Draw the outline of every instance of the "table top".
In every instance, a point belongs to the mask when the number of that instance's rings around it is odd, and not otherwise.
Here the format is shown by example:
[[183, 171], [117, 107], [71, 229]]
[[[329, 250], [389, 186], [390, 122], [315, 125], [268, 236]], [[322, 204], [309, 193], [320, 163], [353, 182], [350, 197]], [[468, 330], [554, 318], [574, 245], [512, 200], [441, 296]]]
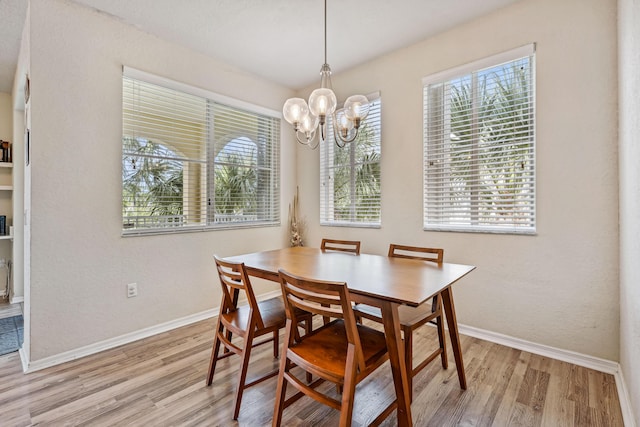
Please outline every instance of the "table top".
[[367, 254], [355, 255], [337, 252], [322, 252], [319, 248], [294, 247], [228, 257], [224, 259], [236, 262], [244, 262], [248, 269], [262, 274], [265, 278], [272, 277], [281, 268], [293, 274], [305, 277], [331, 281], [346, 282], [350, 292], [387, 300], [412, 306], [418, 306], [454, 283], [473, 270], [475, 266], [447, 263], [437, 264], [423, 261]]

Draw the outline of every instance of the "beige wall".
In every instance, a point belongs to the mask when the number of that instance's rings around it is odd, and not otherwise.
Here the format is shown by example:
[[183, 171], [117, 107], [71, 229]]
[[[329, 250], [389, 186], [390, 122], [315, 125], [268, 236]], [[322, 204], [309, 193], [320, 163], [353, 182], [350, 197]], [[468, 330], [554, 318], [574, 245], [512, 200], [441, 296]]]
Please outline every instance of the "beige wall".
[[632, 0], [619, 0], [619, 88], [620, 201], [620, 362], [624, 379], [627, 385], [636, 420], [640, 422], [640, 264], [640, 221], [640, 142], [640, 81], [638, 77], [640, 66], [640, 2]]
[[[219, 305], [220, 298], [211, 256], [216, 253], [223, 256], [285, 246], [287, 241], [287, 208], [295, 190], [294, 143], [287, 137], [282, 139], [282, 227], [123, 238], [121, 234], [121, 206], [122, 64], [276, 110], [293, 94], [290, 90], [262, 80], [229, 66], [144, 33], [100, 13], [60, 0], [32, 0], [30, 14], [31, 127], [32, 131], [30, 225], [31, 229], [30, 290], [31, 360], [35, 361], [125, 334], [204, 311]], [[126, 283], [138, 283], [138, 297], [126, 299]], [[261, 289], [274, 290], [275, 285]]]
[[[478, 269], [454, 286], [459, 323], [559, 348], [617, 361], [619, 356], [618, 243], [616, 5], [615, 0], [525, 0], [429, 39], [377, 59], [333, 78], [334, 88], [340, 99], [354, 93], [382, 92], [382, 227], [378, 229], [319, 227], [318, 152], [300, 148], [298, 154], [301, 211], [310, 226], [306, 238], [310, 245], [317, 245], [323, 236], [362, 240], [364, 252], [384, 254], [390, 242], [443, 247], [446, 261], [474, 264]], [[537, 236], [522, 236], [422, 231], [422, 77], [533, 42], [537, 45]], [[300, 94], [306, 96], [312, 87]]]
[[11, 141], [13, 136], [12, 117], [13, 110], [12, 108], [11, 95], [7, 93], [0, 92], [0, 140], [7, 140]]

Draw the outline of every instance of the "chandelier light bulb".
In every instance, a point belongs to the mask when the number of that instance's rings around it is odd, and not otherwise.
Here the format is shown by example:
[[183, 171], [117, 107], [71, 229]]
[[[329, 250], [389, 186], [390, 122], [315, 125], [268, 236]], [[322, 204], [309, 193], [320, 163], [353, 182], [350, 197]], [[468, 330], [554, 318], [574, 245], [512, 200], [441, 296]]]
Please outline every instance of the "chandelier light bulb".
[[303, 122], [305, 118], [309, 115], [309, 108], [305, 100], [301, 98], [289, 98], [285, 103], [283, 107], [283, 114], [286, 121], [294, 126], [299, 123]]
[[350, 133], [354, 127], [354, 122], [346, 117], [344, 108], [343, 108], [336, 111], [334, 115], [336, 124], [335, 131], [341, 140], [350, 140]]
[[301, 132], [310, 133], [314, 131], [318, 127], [319, 119], [318, 117], [311, 114], [307, 114], [304, 119], [300, 122], [300, 130]]
[[345, 113], [346, 113], [345, 108], [338, 110], [335, 113], [336, 120], [338, 127], [339, 130], [351, 130], [354, 126], [354, 125], [353, 121], [348, 118]]
[[344, 106], [345, 114], [350, 120], [363, 120], [368, 114], [370, 106], [368, 99], [362, 95], [353, 95], [346, 99]]
[[309, 98], [309, 109], [312, 114], [319, 117], [322, 116], [326, 116], [334, 113], [337, 105], [337, 100], [333, 91], [328, 88], [321, 88], [313, 90]]

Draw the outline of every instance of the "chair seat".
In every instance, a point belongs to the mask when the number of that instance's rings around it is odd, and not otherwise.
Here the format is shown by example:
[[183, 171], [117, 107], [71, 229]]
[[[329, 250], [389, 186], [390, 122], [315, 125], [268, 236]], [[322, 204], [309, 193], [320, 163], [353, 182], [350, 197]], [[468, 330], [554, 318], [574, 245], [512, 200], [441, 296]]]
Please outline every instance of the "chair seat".
[[[312, 332], [300, 342], [290, 346], [289, 350], [297, 357], [292, 357], [293, 361], [304, 369], [310, 368], [335, 377], [344, 377], [346, 362], [348, 341], [346, 335], [346, 331], [343, 320], [337, 319]], [[359, 324], [357, 326], [361, 343], [365, 365], [376, 365], [379, 360], [387, 356], [385, 337], [383, 333], [372, 328]]]
[[[258, 302], [258, 307], [261, 314], [264, 325], [264, 329], [269, 330], [283, 328], [286, 320], [284, 304], [281, 297], [275, 297], [267, 300]], [[246, 330], [250, 312], [251, 309], [249, 305], [244, 305], [239, 307], [234, 311], [222, 314], [225, 321], [230, 327], [240, 330]]]
[[[401, 326], [412, 327], [423, 324], [435, 318], [438, 315], [432, 311], [432, 306], [428, 303], [424, 303], [417, 307], [413, 307], [402, 305], [398, 308], [399, 319]], [[378, 322], [382, 322], [381, 310], [377, 307], [370, 306], [365, 304], [356, 304], [354, 307], [354, 312], [356, 315], [360, 314], [361, 316]]]

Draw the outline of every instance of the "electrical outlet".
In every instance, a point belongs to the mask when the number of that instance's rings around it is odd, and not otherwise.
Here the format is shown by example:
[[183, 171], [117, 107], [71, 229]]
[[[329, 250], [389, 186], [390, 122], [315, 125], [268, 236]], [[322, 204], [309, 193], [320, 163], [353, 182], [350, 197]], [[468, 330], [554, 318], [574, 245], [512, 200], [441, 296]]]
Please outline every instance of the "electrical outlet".
[[1, 258], [0, 261], [0, 268], [5, 268], [6, 266], [6, 260], [3, 258]]
[[136, 297], [138, 293], [137, 283], [131, 283], [127, 285], [127, 298]]

